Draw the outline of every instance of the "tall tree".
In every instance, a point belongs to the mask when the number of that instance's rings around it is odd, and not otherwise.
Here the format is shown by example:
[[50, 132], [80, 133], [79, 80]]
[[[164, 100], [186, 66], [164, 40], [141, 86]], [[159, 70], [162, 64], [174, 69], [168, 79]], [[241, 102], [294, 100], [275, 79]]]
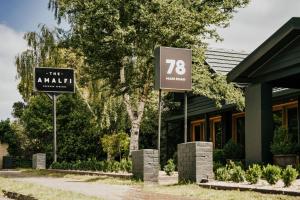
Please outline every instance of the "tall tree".
[[[82, 50], [90, 67], [90, 73], [94, 79], [104, 79], [108, 81], [116, 94], [122, 95], [131, 124], [131, 132], [130, 151], [138, 149], [138, 140], [140, 127], [144, 112], [145, 105], [152, 90], [153, 86], [153, 55], [154, 49], [158, 46], [166, 46], [190, 48], [193, 50], [194, 71], [204, 74], [202, 77], [209, 82], [216, 79], [209, 74], [207, 68], [202, 67], [203, 59], [203, 53], [206, 46], [205, 39], [220, 39], [216, 31], [216, 27], [226, 27], [236, 9], [245, 6], [250, 0], [202, 0], [198, 1], [186, 0], [89, 0], [85, 1], [77, 0], [49, 0], [49, 8], [53, 10], [59, 22], [62, 18], [66, 18], [70, 24], [69, 39], [71, 45]], [[196, 93], [214, 97], [217, 102], [224, 99], [227, 95], [220, 95], [216, 96], [212, 93], [216, 91], [221, 91], [226, 93], [222, 84], [215, 84], [222, 89], [213, 88], [197, 81], [194, 86]], [[231, 91], [237, 92], [232, 85], [229, 85]], [[223, 80], [218, 82], [227, 84]]]

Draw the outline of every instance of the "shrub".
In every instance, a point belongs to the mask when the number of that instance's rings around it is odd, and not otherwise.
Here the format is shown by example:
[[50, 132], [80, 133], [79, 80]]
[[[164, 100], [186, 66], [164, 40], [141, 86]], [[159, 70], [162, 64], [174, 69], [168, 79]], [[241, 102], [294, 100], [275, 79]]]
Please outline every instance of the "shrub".
[[221, 167], [217, 169], [216, 168], [215, 176], [217, 180], [222, 181], [227, 181], [240, 182], [244, 181], [245, 173], [241, 166], [237, 165], [232, 161], [230, 161], [225, 167]]
[[228, 171], [227, 167], [221, 167], [217, 169], [215, 175], [216, 180], [223, 181], [229, 181], [231, 177], [230, 176], [229, 169]]
[[274, 155], [285, 154], [289, 154], [293, 153], [293, 148], [294, 144], [292, 142], [290, 137], [289, 136], [287, 128], [283, 127], [278, 127], [280, 128], [275, 129], [272, 143], [270, 147], [270, 149], [273, 154]]
[[222, 163], [218, 162], [213, 162], [213, 172], [216, 173], [216, 170], [219, 168], [224, 167], [224, 165]]
[[246, 173], [246, 177], [245, 175], [246, 180], [252, 184], [256, 184], [260, 178], [262, 174], [262, 171], [260, 165], [256, 164], [251, 165], [253, 166], [249, 166], [249, 168]]
[[295, 169], [291, 167], [293, 166], [289, 165], [283, 170], [282, 175], [282, 177], [285, 187], [289, 187], [293, 181], [295, 181], [298, 175], [298, 173], [296, 169]]
[[166, 174], [170, 176], [174, 173], [176, 165], [175, 167], [175, 165], [173, 159], [169, 159], [167, 162], [167, 163], [164, 167], [164, 172], [165, 170]]
[[223, 149], [214, 149], [213, 152], [213, 161], [219, 163], [224, 163], [225, 165], [225, 158]]
[[276, 183], [281, 177], [281, 168], [277, 166], [268, 164], [267, 166], [263, 168], [263, 174], [262, 172], [263, 177], [267, 180], [268, 183], [272, 185], [276, 184]]
[[54, 169], [76, 170], [87, 170], [96, 171], [113, 172], [117, 172], [122, 171], [131, 172], [132, 168], [132, 163], [130, 160], [122, 159], [121, 162], [113, 161], [98, 161], [95, 159], [90, 159], [86, 161], [82, 161], [78, 160], [79, 161], [69, 163], [64, 161], [60, 163], [58, 162], [52, 163], [51, 168]]
[[236, 144], [231, 138], [224, 146], [223, 151], [224, 151], [224, 155], [226, 159], [242, 159], [244, 156], [244, 152], [243, 148], [240, 144]]
[[244, 181], [245, 173], [241, 166], [242, 165], [237, 165], [232, 161], [231, 161], [226, 165], [230, 175], [230, 180], [234, 182], [242, 182]]

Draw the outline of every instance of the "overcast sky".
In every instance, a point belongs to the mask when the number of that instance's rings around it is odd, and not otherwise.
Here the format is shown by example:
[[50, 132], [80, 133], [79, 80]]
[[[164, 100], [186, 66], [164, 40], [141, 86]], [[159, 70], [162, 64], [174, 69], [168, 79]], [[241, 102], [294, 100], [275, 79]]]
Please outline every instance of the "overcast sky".
[[[8, 118], [11, 118], [11, 109], [14, 102], [22, 100], [17, 90], [17, 81], [15, 80], [16, 68], [14, 65], [14, 57], [26, 48], [26, 44], [22, 37], [25, 32], [35, 30], [39, 23], [44, 23], [51, 26], [55, 24], [52, 13], [47, 8], [48, 0], [0, 0], [0, 120]], [[210, 46], [213, 47], [239, 50], [243, 50], [250, 52], [256, 48], [282, 25], [292, 17], [300, 17], [300, 0], [252, 0], [250, 4], [245, 8], [241, 9], [235, 14], [229, 28], [219, 30], [220, 35], [225, 39], [222, 43], [215, 43], [211, 42]]]

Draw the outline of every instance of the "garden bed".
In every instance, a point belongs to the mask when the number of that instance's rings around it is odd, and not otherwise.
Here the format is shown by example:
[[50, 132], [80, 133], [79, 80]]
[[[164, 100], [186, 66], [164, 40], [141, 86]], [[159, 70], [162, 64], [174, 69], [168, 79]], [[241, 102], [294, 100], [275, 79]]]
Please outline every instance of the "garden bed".
[[280, 179], [275, 185], [271, 185], [266, 182], [268, 181], [262, 180], [258, 180], [260, 181], [256, 184], [250, 184], [247, 182], [239, 182], [241, 183], [230, 182], [218, 181], [214, 180], [207, 183], [200, 183], [199, 186], [205, 188], [221, 190], [232, 190], [249, 191], [253, 191], [262, 193], [273, 194], [282, 194], [296, 196], [300, 196], [300, 179], [298, 179], [289, 187], [284, 187], [284, 183]]

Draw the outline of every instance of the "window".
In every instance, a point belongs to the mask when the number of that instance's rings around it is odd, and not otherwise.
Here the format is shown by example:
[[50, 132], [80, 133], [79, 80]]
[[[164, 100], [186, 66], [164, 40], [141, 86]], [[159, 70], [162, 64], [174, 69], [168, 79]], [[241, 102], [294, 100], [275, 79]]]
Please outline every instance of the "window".
[[198, 121], [194, 121], [190, 124], [192, 124], [192, 141], [205, 141], [205, 120], [196, 120]]
[[218, 117], [210, 118], [210, 138], [212, 138], [213, 144], [215, 149], [221, 149], [223, 146], [223, 140], [222, 127], [221, 118], [219, 115]]
[[240, 144], [244, 146], [245, 144], [245, 113], [235, 113], [237, 114], [233, 114], [232, 121], [232, 137], [233, 141]]
[[273, 106], [273, 120], [274, 130], [279, 127], [282, 126], [287, 128], [288, 130], [288, 132], [292, 138], [292, 140], [298, 141], [298, 113], [297, 109], [298, 103], [297, 101], [292, 101], [294, 102], [290, 102], [283, 104]]

